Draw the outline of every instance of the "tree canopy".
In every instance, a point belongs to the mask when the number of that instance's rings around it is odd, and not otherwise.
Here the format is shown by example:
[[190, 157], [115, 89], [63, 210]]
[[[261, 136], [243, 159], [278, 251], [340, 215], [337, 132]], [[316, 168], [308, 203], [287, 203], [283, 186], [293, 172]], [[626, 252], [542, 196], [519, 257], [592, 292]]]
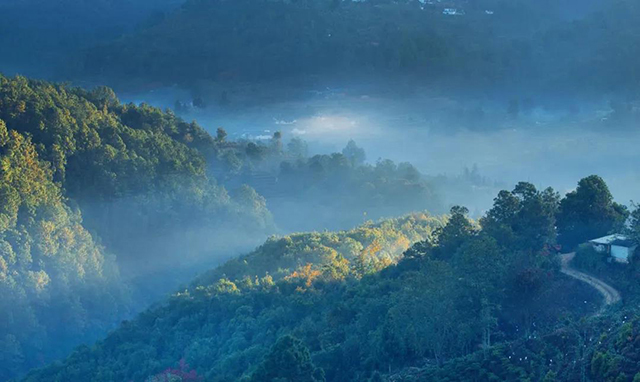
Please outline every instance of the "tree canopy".
[[31, 139], [13, 130], [8, 131], [4, 121], [0, 120], [0, 295], [0, 379], [5, 380], [64, 355], [80, 342], [95, 340], [116, 324], [120, 318], [129, 313], [129, 291], [122, 283], [113, 256], [105, 252], [82, 225], [81, 213], [67, 206], [59, 185], [53, 181], [53, 172], [48, 163], [41, 160]]
[[574, 247], [589, 240], [597, 238], [613, 233], [620, 233], [623, 229], [629, 214], [626, 207], [615, 202], [604, 180], [598, 176], [594, 175], [581, 179], [576, 190], [568, 194], [561, 200], [557, 223], [560, 243], [570, 248]]
[[[519, 183], [512, 192], [502, 192], [480, 225], [468, 218], [466, 207], [454, 207], [445, 221], [410, 217], [346, 232], [296, 235], [272, 239], [249, 255], [235, 259], [196, 280], [190, 287], [172, 297], [166, 304], [148, 310], [135, 319], [126, 323], [93, 348], [80, 349], [64, 362], [33, 372], [24, 380], [81, 379], [89, 381], [124, 380], [142, 381], [183, 359], [208, 381], [252, 380], [377, 380], [410, 371], [427, 362], [420, 372], [438, 381], [460, 375], [483, 380], [490, 367], [494, 375], [506, 378], [539, 378], [553, 372], [564, 377], [572, 375], [560, 353], [565, 349], [573, 349], [573, 337], [564, 344], [549, 343], [538, 337], [540, 333], [551, 333], [571, 318], [588, 314], [599, 305], [595, 291], [558, 273], [557, 259], [545, 246], [554, 239], [550, 231], [559, 196], [551, 190], [539, 191], [528, 183]], [[549, 354], [558, 359], [531, 369], [515, 367], [504, 349], [515, 346], [537, 363]], [[411, 239], [411, 232], [423, 232], [422, 238], [410, 246]], [[465, 371], [456, 370], [466, 358], [474, 361]], [[528, 249], [511, 239], [516, 235], [530, 243]], [[534, 235], [534, 229], [521, 229], [524, 223], [541, 229]], [[542, 345], [529, 349], [525, 338]], [[124, 361], [135, 358], [135, 363]]]

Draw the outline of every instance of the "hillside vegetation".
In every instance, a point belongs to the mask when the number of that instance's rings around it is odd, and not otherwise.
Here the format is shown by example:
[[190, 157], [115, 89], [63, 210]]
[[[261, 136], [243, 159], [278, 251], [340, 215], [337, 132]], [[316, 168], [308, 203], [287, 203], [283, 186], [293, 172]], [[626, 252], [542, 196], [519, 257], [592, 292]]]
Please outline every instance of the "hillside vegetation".
[[[109, 89], [99, 88], [91, 92], [18, 77], [12, 79], [0, 76], [0, 106], [2, 215], [0, 229], [0, 274], [3, 287], [1, 341], [2, 372], [0, 379], [4, 379], [67, 353], [72, 347], [102, 335], [133, 309], [130, 298], [135, 298], [136, 306], [147, 303], [152, 296], [131, 295], [118, 270], [123, 264], [167, 261], [167, 256], [177, 256], [171, 249], [151, 251], [154, 239], [180, 227], [186, 231], [191, 223], [214, 230], [222, 218], [227, 228], [239, 223], [249, 231], [260, 232], [269, 227], [271, 218], [261, 198], [255, 192], [234, 198], [206, 176], [206, 162], [200, 150], [212, 139], [197, 125], [184, 123], [174, 116], [146, 106], [121, 105]], [[143, 273], [145, 269], [126, 267], [129, 276]], [[175, 281], [170, 281], [169, 289], [175, 288]]]
[[[296, 224], [288, 212], [298, 210], [295, 219], [304, 220], [311, 230], [329, 226], [348, 227], [385, 216], [396, 215], [440, 205], [430, 185], [413, 166], [384, 161], [374, 166], [364, 163], [364, 152], [351, 141], [343, 153], [308, 157], [304, 142], [296, 140], [284, 147], [280, 133], [265, 142], [229, 141], [223, 129], [213, 138], [195, 122], [187, 123], [170, 112], [146, 105], [122, 104], [111, 89], [103, 87], [88, 90], [20, 77], [0, 77], [1, 166], [0, 275], [3, 289], [0, 352], [2, 359], [1, 381], [65, 355], [75, 345], [92, 342], [127, 317], [190, 280], [195, 275], [242, 251], [249, 251], [278, 229]], [[364, 260], [369, 268], [390, 264], [409, 245], [428, 236], [437, 221], [424, 216], [364, 227], [352, 238], [325, 235], [314, 261], [325, 251], [345, 250], [340, 245], [353, 246], [348, 257], [375, 242], [381, 252]], [[254, 275], [278, 277], [301, 265], [296, 261], [279, 263], [280, 268], [265, 268]], [[301, 236], [298, 240], [314, 242], [325, 234], [319, 234], [317, 239]], [[340, 221], [329, 218], [340, 211], [344, 213]], [[284, 195], [289, 201], [285, 208], [278, 202]], [[323, 208], [325, 216], [312, 213]], [[287, 198], [295, 191], [297, 198]]]
[[8, 130], [4, 122], [0, 119], [0, 294], [0, 380], [5, 380], [18, 373], [65, 355], [80, 342], [91, 342], [117, 323], [119, 318], [127, 314], [129, 307], [129, 291], [122, 283], [113, 256], [106, 253], [83, 226], [81, 213], [68, 207], [59, 185], [53, 181], [53, 172], [48, 163], [41, 160], [31, 139], [13, 130]]
[[176, 248], [147, 247], [152, 242], [166, 235], [187, 232], [193, 227], [214, 229], [221, 226], [230, 229], [240, 224], [246, 232], [258, 232], [270, 229], [271, 217], [262, 198], [254, 192], [240, 188], [236, 198], [232, 196], [212, 178], [207, 176], [207, 165], [205, 154], [214, 140], [197, 124], [184, 122], [174, 115], [146, 105], [122, 105], [109, 88], [97, 88], [90, 92], [80, 89], [17, 77], [12, 79], [0, 76], [0, 118], [5, 121], [7, 128], [30, 136], [41, 158], [50, 164], [54, 181], [60, 184], [65, 195], [78, 205], [83, 212], [86, 226], [99, 234], [106, 247], [118, 254], [119, 262], [149, 260], [151, 256], [161, 263]]
[[[640, 80], [631, 63], [637, 61], [638, 12], [637, 4], [630, 0], [575, 2], [535, 1], [454, 1], [447, 4], [425, 4], [415, 1], [392, 2], [383, 0], [359, 2], [345, 1], [247, 1], [189, 0], [180, 8], [138, 31], [88, 49], [84, 57], [85, 74], [115, 80], [122, 78], [156, 84], [198, 86], [205, 80], [222, 85], [232, 83], [303, 78], [308, 82], [315, 76], [334, 78], [408, 77], [418, 82], [435, 83], [446, 82], [449, 88], [492, 88], [497, 85], [525, 92], [532, 91], [569, 90], [634, 92]], [[465, 15], [449, 16], [442, 14], [445, 7], [461, 10]], [[594, 76], [594, 81], [583, 81]]]
[[[597, 175], [583, 179], [575, 192], [562, 199], [552, 188], [540, 191], [528, 183], [519, 183], [513, 190], [500, 192], [492, 209], [477, 223], [469, 220], [464, 207], [454, 207], [445, 225], [432, 218], [415, 216], [348, 232], [298, 235], [271, 240], [251, 254], [232, 261], [196, 280], [191, 287], [177, 294], [162, 305], [145, 312], [93, 346], [80, 348], [65, 361], [31, 373], [24, 381], [65, 380], [177, 380], [238, 381], [307, 381], [380, 380], [391, 378], [450, 380], [537, 379], [548, 376], [569, 380], [582, 369], [596, 381], [601, 372], [618, 377], [624, 371], [614, 362], [615, 342], [603, 353], [605, 338], [581, 352], [587, 333], [596, 333], [606, 321], [615, 330], [635, 331], [624, 321], [618, 330], [615, 311], [605, 317], [579, 321], [601, 305], [596, 291], [559, 273], [558, 259], [550, 250], [556, 242], [557, 229], [562, 234], [567, 228], [556, 219], [569, 211], [567, 200], [591, 201], [587, 209], [611, 208], [613, 201], [605, 183]], [[395, 238], [394, 223], [405, 236], [424, 231], [428, 235], [397, 258], [389, 254], [389, 248], [403, 248]], [[591, 222], [595, 231], [605, 229], [602, 222]], [[591, 366], [567, 367], [573, 360]], [[608, 216], [614, 230], [618, 217]], [[513, 356], [524, 357], [526, 363], [518, 363]]]

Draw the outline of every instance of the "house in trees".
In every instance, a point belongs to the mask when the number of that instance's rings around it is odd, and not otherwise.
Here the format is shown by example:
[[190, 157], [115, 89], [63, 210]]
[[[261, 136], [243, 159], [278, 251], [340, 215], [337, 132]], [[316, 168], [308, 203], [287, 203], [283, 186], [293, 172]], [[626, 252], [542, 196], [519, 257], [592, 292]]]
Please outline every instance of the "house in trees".
[[623, 263], [628, 263], [631, 256], [636, 250], [637, 246], [634, 242], [625, 236], [620, 234], [611, 235], [591, 240], [589, 242], [597, 252], [609, 254], [612, 260]]
[[465, 14], [464, 10], [455, 8], [445, 8], [443, 11], [443, 15], [454, 16], [461, 16], [465, 15]]

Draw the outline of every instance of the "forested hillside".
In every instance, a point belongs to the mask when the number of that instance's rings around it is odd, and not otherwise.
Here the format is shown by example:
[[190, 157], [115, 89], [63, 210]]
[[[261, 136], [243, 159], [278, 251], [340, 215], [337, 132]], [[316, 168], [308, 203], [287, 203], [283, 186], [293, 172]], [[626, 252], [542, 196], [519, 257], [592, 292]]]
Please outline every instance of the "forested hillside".
[[120, 278], [114, 257], [103, 250], [82, 225], [81, 211], [69, 207], [59, 185], [53, 181], [53, 173], [50, 164], [40, 159], [31, 138], [9, 129], [0, 118], [0, 295], [0, 381], [67, 354], [77, 343], [93, 341], [115, 325], [120, 318], [127, 315], [129, 307], [129, 292]]
[[[236, 187], [241, 184], [250, 185], [266, 198], [278, 226], [286, 231], [301, 231], [321, 229], [339, 230], [349, 228], [369, 220], [375, 220], [423, 210], [438, 213], [445, 212], [439, 186], [445, 187], [449, 178], [431, 178], [422, 174], [410, 163], [396, 163], [390, 160], [379, 159], [375, 164], [365, 163], [366, 152], [353, 141], [349, 141], [341, 152], [309, 156], [306, 142], [296, 136], [285, 144], [281, 133], [276, 132], [271, 139], [254, 142], [246, 140], [226, 141], [224, 129], [219, 129], [215, 144], [215, 153], [210, 158], [210, 171], [223, 184], [229, 187]], [[457, 185], [460, 192], [470, 194], [471, 183]]]
[[[633, 362], [634, 324], [619, 320], [617, 311], [592, 320], [582, 318], [598, 309], [601, 300], [594, 289], [559, 273], [559, 262], [553, 250], [558, 231], [566, 233], [567, 227], [556, 219], [569, 211], [567, 200], [585, 200], [576, 213], [588, 216], [591, 212], [615, 206], [605, 183], [597, 175], [582, 180], [578, 189], [563, 199], [552, 189], [539, 191], [530, 183], [520, 183], [512, 190], [499, 193], [492, 208], [479, 222], [469, 221], [465, 207], [454, 207], [446, 223], [419, 216], [336, 234], [295, 235], [270, 241], [251, 254], [232, 261], [206, 275], [162, 305], [145, 312], [93, 346], [80, 348], [67, 360], [30, 374], [25, 381], [72, 380], [102, 381], [121, 380], [294, 381], [393, 380], [485, 380], [524, 379], [571, 380], [581, 372], [592, 380], [630, 380], [629, 367], [615, 361]], [[399, 260], [384, 252], [405, 247], [404, 240], [382, 238], [396, 237], [424, 232], [428, 237], [409, 248]], [[585, 223], [595, 227], [589, 234], [616, 228], [616, 215]], [[614, 331], [597, 342], [590, 333], [599, 333], [603, 330]], [[394, 233], [394, 224], [404, 228]], [[601, 223], [608, 218], [609, 228]]]
[[[282, 324], [293, 325], [296, 317], [313, 308], [314, 300], [305, 301], [311, 296], [301, 292], [315, 290], [312, 284], [322, 279], [327, 281], [327, 286], [338, 292], [351, 281], [373, 274], [396, 262], [402, 253], [414, 242], [431, 238], [433, 233], [445, 225], [443, 220], [419, 214], [372, 225], [366, 225], [348, 232], [299, 234], [277, 239], [272, 239], [252, 253], [231, 261], [198, 279], [191, 288], [176, 295], [168, 305], [152, 309], [143, 314], [148, 325], [160, 324], [155, 317], [167, 317], [168, 321], [150, 332], [155, 332], [155, 341], [166, 343], [161, 354], [145, 346], [139, 349], [138, 344], [124, 345], [118, 340], [112, 343], [113, 351], [122, 350], [121, 346], [130, 347], [132, 352], [126, 357], [136, 361], [117, 366], [109, 361], [94, 360], [90, 357], [81, 368], [88, 367], [89, 374], [63, 371], [59, 376], [46, 375], [45, 379], [116, 380], [133, 378], [143, 380], [153, 374], [161, 374], [165, 367], [186, 372], [179, 367], [183, 346], [194, 346], [200, 330], [213, 330], [202, 345], [208, 350], [193, 348], [193, 354], [228, 379], [241, 375], [248, 362], [257, 362], [270, 345]], [[227, 319], [256, 321], [245, 329], [262, 339], [252, 345], [237, 332], [234, 324]], [[191, 306], [188, 314], [191, 324], [178, 331], [173, 326], [184, 319], [182, 308], [175, 310], [176, 304], [186, 307], [185, 303]], [[135, 338], [120, 331], [116, 336], [123, 340]], [[299, 299], [300, 307], [288, 306], [291, 298]], [[214, 328], [219, 325], [229, 326], [223, 333]], [[275, 325], [272, 333], [262, 332], [265, 327]], [[124, 325], [138, 329], [137, 320]], [[164, 337], [170, 331], [178, 343]], [[213, 352], [221, 356], [213, 365]], [[278, 291], [286, 284], [287, 291], [283, 295]], [[173, 311], [178, 315], [172, 318], [165, 316]], [[316, 291], [317, 298], [329, 298]], [[229, 365], [235, 365], [233, 370], [225, 370]], [[144, 332], [151, 328], [138, 327]], [[212, 293], [217, 296], [212, 304]]]
[[[527, 22], [527, 5], [523, 2], [515, 6], [502, 2], [487, 2], [487, 7], [500, 6], [502, 14], [491, 19], [479, 3], [470, 10], [469, 19], [442, 17], [442, 7], [412, 2], [369, 1], [363, 2], [339, 1], [208, 1], [194, 0], [185, 2], [183, 6], [156, 24], [116, 41], [93, 48], [86, 54], [85, 67], [88, 74], [113, 77], [144, 78], [169, 84], [176, 82], [189, 85], [199, 80], [232, 81], [251, 81], [294, 77], [298, 75], [325, 75], [387, 73], [410, 73], [433, 79], [444, 74], [457, 74], [460, 80], [467, 79], [488, 80], [512, 64], [514, 51], [504, 52], [499, 48], [512, 39], [501, 26], [512, 17], [517, 17], [513, 24], [525, 25], [536, 24], [545, 18], [534, 17], [532, 22]], [[478, 56], [479, 46], [488, 51]], [[531, 30], [522, 30], [518, 34], [525, 34]]]
[[[550, 29], [539, 36], [539, 43], [534, 60], [539, 63], [537, 71], [539, 77], [551, 75], [555, 79], [547, 86], [557, 86], [563, 91], [568, 91], [580, 81], [585, 82], [584, 91], [622, 92], [637, 96], [640, 83], [640, 74], [632, 63], [640, 58], [640, 26], [637, 21], [640, 17], [640, 5], [634, 0], [617, 0], [609, 2], [597, 12], [582, 20]], [[620, 114], [631, 111], [621, 108]]]
[[[66, 354], [73, 345], [89, 343], [133, 312], [137, 312], [197, 274], [243, 251], [249, 251], [278, 229], [267, 204], [275, 206], [276, 222], [287, 230], [302, 220], [310, 230], [330, 226], [347, 228], [367, 220], [440, 206], [430, 184], [411, 165], [383, 161], [374, 166], [364, 163], [364, 151], [351, 142], [342, 153], [309, 157], [301, 140], [293, 140], [285, 149], [279, 132], [268, 142], [228, 141], [223, 129], [213, 138], [195, 122], [187, 123], [170, 112], [145, 105], [121, 104], [111, 89], [100, 87], [90, 91], [42, 81], [0, 76], [0, 120], [2, 124], [2, 161], [3, 219], [0, 229], [3, 245], [0, 254], [0, 269], [7, 292], [1, 300], [6, 316], [1, 327], [3, 380]], [[427, 236], [435, 223], [428, 217], [365, 228], [355, 235], [358, 243], [324, 234], [326, 251], [346, 250], [332, 244], [346, 240], [352, 246], [350, 256], [375, 242], [376, 252], [363, 261], [363, 267], [378, 267], [392, 263], [407, 246]], [[297, 262], [281, 262], [277, 267], [258, 270], [256, 276], [288, 274], [283, 270], [299, 266]], [[303, 235], [294, 241], [316, 241]], [[340, 219], [331, 218], [341, 212]]]
[[347, 272], [347, 264], [356, 264], [360, 276], [377, 271], [397, 262], [400, 257], [412, 244], [432, 237], [446, 222], [446, 217], [433, 217], [426, 214], [415, 213], [401, 218], [385, 220], [379, 223], [371, 222], [349, 231], [303, 233], [295, 234], [284, 237], [272, 237], [264, 244], [252, 252], [234, 259], [202, 275], [193, 283], [193, 287], [210, 285], [223, 278], [232, 280], [259, 279], [267, 276], [273, 280], [278, 281], [301, 267], [310, 266], [309, 271], [319, 271], [326, 267], [342, 267], [342, 272]]
[[[65, 195], [83, 211], [86, 226], [97, 233], [109, 250], [117, 254], [121, 263], [134, 262], [139, 273], [146, 271], [141, 266], [153, 259], [152, 267], [175, 259], [177, 247], [168, 244], [189, 241], [192, 230], [213, 232], [218, 228], [229, 230], [240, 227], [245, 234], [268, 232], [271, 228], [271, 217], [262, 198], [253, 191], [239, 187], [235, 198], [207, 174], [206, 155], [214, 140], [197, 124], [184, 122], [174, 115], [146, 105], [122, 105], [110, 89], [98, 88], [90, 92], [79, 89], [17, 77], [12, 79], [0, 77], [0, 118], [4, 120], [8, 128], [30, 136], [41, 158], [49, 162], [53, 172], [53, 179], [60, 184]], [[193, 242], [190, 255], [196, 255], [205, 249]]]
[[[426, 366], [399, 371], [393, 375], [394, 380], [408, 382], [429, 380], [434, 381], [516, 380], [573, 381], [578, 380], [616, 382], [635, 382], [640, 380], [640, 352], [640, 313], [637, 306], [640, 298], [639, 280], [640, 276], [640, 257], [637, 249], [629, 264], [614, 263], [606, 253], [597, 252], [589, 245], [579, 247], [574, 263], [580, 269], [605, 281], [622, 293], [623, 303], [586, 320], [563, 320], [563, 324], [545, 333], [496, 346], [489, 351], [479, 351], [467, 357], [452, 360], [441, 367]], [[633, 211], [627, 233], [632, 237], [636, 244], [640, 243], [638, 237], [640, 208]], [[603, 222], [592, 222], [596, 227]], [[620, 232], [619, 228], [610, 232]]]
[[640, 0], [0, 0], [0, 382], [500, 382], [640, 382], [640, 205], [638, 201], [640, 150]]
[[0, 63], [0, 71], [11, 72], [48, 77], [61, 74], [72, 75], [79, 67], [72, 57], [78, 57], [81, 50], [93, 46], [97, 43], [109, 41], [125, 33], [131, 33], [139, 26], [162, 17], [163, 12], [179, 7], [183, 0], [2, 0], [0, 4], [0, 43], [3, 47], [3, 54]]
[[[180, 279], [179, 268], [174, 267], [174, 279], [167, 279], [151, 294], [142, 295], [135, 287], [131, 296], [126, 281], [149, 270], [160, 270], [182, 255], [187, 266], [189, 256], [203, 249], [193, 245], [189, 254], [176, 253], [176, 246], [185, 244], [191, 227], [215, 233], [218, 226], [231, 231], [240, 224], [246, 234], [265, 232], [272, 224], [263, 200], [251, 189], [234, 198], [206, 176], [206, 162], [202, 152], [211, 139], [198, 125], [184, 123], [174, 116], [146, 106], [121, 105], [110, 90], [102, 88], [90, 92], [18, 77], [11, 79], [0, 76], [0, 120], [2, 124], [2, 213], [0, 267], [3, 285], [2, 310], [2, 380], [63, 355], [79, 343], [91, 341], [111, 328], [131, 310], [138, 310], [157, 296], [172, 290]], [[118, 268], [127, 270], [127, 280], [120, 280]], [[161, 243], [170, 238], [174, 248]], [[154, 265], [147, 268], [140, 266], [150, 262]]]
[[[436, 211], [442, 209], [431, 184], [411, 165], [382, 161], [373, 166], [364, 163], [365, 153], [351, 141], [342, 153], [309, 157], [303, 141], [294, 138], [285, 146], [279, 132], [269, 141], [228, 141], [222, 128], [214, 138], [194, 122], [188, 124], [173, 114], [147, 105], [121, 104], [111, 89], [101, 87], [90, 91], [20, 77], [10, 78], [0, 77], [0, 118], [6, 122], [7, 128], [30, 136], [41, 158], [50, 164], [54, 181], [59, 183], [65, 196], [82, 210], [86, 227], [97, 233], [107, 248], [117, 254], [121, 264], [132, 262], [139, 266], [168, 266], [181, 250], [180, 243], [190, 242], [189, 254], [182, 254], [182, 266], [216, 246], [229, 247], [244, 240], [257, 244], [261, 236], [275, 230], [267, 204], [276, 212], [276, 219], [281, 227], [297, 227], [292, 222], [304, 222], [309, 230], [328, 227], [345, 228], [373, 219], [427, 209]], [[246, 185], [254, 186], [261, 195]], [[222, 245], [217, 238], [224, 237]]]
[[[410, 76], [416, 81], [431, 83], [447, 82], [449, 88], [461, 86], [465, 88], [503, 86], [523, 92], [581, 88], [590, 91], [633, 91], [639, 80], [630, 63], [637, 61], [639, 54], [636, 50], [638, 7], [633, 0], [601, 1], [483, 1], [438, 3], [371, 1], [358, 2], [346, 1], [213, 1], [189, 0], [180, 8], [148, 27], [88, 50], [85, 56], [84, 68], [87, 75], [112, 79], [133, 78], [142, 83], [198, 85], [207, 79], [217, 84], [295, 78], [303, 74], [307, 80], [313, 75], [337, 78], [384, 76]], [[461, 12], [454, 16], [443, 14], [445, 8]], [[597, 80], [584, 82], [584, 78], [598, 72]]]

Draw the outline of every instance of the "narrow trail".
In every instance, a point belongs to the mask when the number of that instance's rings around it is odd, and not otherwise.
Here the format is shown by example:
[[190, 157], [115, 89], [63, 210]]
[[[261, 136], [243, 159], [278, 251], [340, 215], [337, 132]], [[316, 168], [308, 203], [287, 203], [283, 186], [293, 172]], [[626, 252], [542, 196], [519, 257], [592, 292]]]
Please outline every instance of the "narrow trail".
[[604, 304], [601, 311], [608, 306], [616, 303], [620, 301], [621, 297], [619, 292], [611, 286], [603, 281], [587, 274], [574, 269], [569, 265], [575, 256], [575, 253], [561, 254], [561, 272], [567, 275], [590, 285], [598, 291], [604, 298]]

